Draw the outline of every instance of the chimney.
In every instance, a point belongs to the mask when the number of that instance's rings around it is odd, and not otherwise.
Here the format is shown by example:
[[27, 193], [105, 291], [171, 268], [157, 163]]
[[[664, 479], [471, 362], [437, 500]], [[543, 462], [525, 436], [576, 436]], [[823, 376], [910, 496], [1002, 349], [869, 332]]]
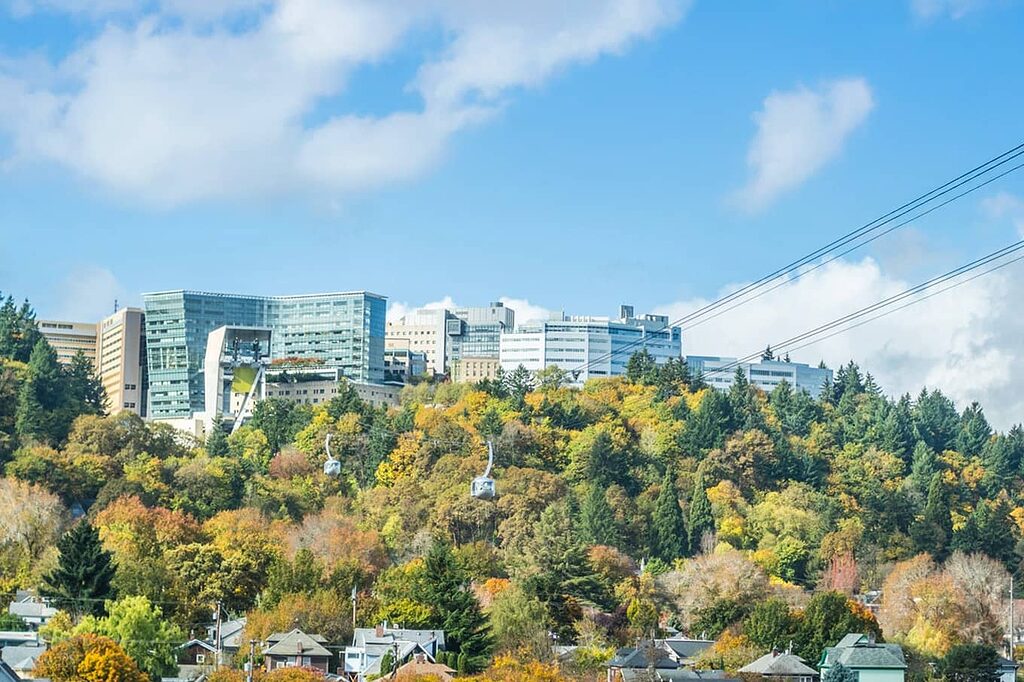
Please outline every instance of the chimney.
[[378, 624], [375, 629], [375, 634], [377, 638], [383, 637], [384, 633], [384, 625], [382, 624]]

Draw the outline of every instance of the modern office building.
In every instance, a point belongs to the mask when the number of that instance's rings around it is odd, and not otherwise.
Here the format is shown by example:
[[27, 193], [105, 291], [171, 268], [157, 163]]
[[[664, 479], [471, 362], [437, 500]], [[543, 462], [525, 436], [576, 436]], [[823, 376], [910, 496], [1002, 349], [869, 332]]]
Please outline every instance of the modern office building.
[[773, 390], [784, 380], [796, 390], [805, 390], [814, 398], [818, 397], [826, 381], [831, 381], [833, 374], [832, 369], [815, 367], [800, 363], [776, 360], [751, 363], [737, 363], [735, 358], [712, 356], [687, 356], [686, 360], [690, 371], [694, 376], [700, 374], [708, 385], [726, 391], [733, 385], [737, 368], [741, 369], [751, 383], [768, 392]]
[[146, 361], [144, 314], [142, 309], [127, 307], [120, 309], [98, 323], [95, 370], [106, 392], [108, 412], [112, 413], [127, 410], [146, 417], [147, 372]]
[[63, 364], [69, 364], [74, 356], [80, 351], [95, 365], [97, 346], [97, 325], [92, 323], [52, 320], [38, 320], [37, 325], [39, 330], [49, 343], [56, 353], [58, 361]]
[[426, 353], [428, 370], [437, 374], [450, 374], [454, 362], [464, 358], [495, 359], [499, 357], [501, 333], [514, 329], [514, 311], [499, 302], [495, 302], [486, 307], [444, 308], [419, 309], [397, 320], [389, 322], [386, 347], [390, 349], [401, 349]]
[[672, 358], [681, 358], [682, 347], [680, 327], [671, 327], [667, 316], [648, 314], [638, 318], [634, 314], [633, 307], [624, 305], [617, 320], [604, 317], [560, 316], [555, 319], [521, 325], [513, 332], [502, 333], [500, 339], [500, 365], [505, 372], [511, 372], [521, 365], [534, 372], [553, 366], [570, 372], [572, 384], [579, 385], [592, 378], [623, 375], [628, 361], [634, 352], [646, 348], [659, 365]]
[[337, 369], [340, 375], [359, 382], [378, 383], [384, 380], [384, 348], [386, 301], [384, 297], [364, 291], [288, 296], [252, 296], [178, 290], [144, 294], [149, 386], [148, 415], [155, 419], [186, 419], [205, 411], [204, 365], [208, 335], [221, 326], [266, 328], [272, 331], [270, 359], [296, 358], [317, 360], [318, 364]]
[[212, 427], [228, 423], [232, 432], [251, 416], [256, 401], [265, 397], [264, 374], [270, 363], [269, 350], [272, 345], [272, 331], [267, 328], [232, 326], [222, 326], [211, 332], [207, 340], [204, 364], [204, 430], [209, 434]]

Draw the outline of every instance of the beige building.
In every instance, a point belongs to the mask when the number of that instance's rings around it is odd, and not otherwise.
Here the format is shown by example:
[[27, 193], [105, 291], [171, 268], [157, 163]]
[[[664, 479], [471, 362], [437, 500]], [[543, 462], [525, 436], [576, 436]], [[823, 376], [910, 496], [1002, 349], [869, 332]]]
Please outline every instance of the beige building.
[[447, 345], [446, 322], [451, 316], [446, 309], [421, 309], [409, 313], [397, 320], [388, 321], [385, 339], [385, 351], [401, 349], [425, 354], [428, 373], [445, 374], [448, 349]]
[[117, 311], [97, 324], [97, 340], [95, 368], [107, 394], [107, 411], [113, 414], [125, 409], [146, 417], [146, 366], [144, 313], [141, 309], [127, 307]]
[[[265, 396], [269, 398], [281, 398], [297, 403], [315, 405], [326, 403], [338, 396], [343, 379], [322, 379], [291, 382], [266, 381]], [[398, 406], [402, 385], [374, 384], [356, 382], [348, 382], [361, 400], [375, 407]]]
[[78, 351], [82, 351], [86, 357], [95, 365], [97, 346], [97, 325], [90, 323], [50, 320], [37, 320], [39, 330], [56, 352], [58, 361], [64, 364], [69, 364]]
[[456, 383], [475, 383], [485, 379], [493, 379], [497, 376], [497, 372], [501, 365], [499, 358], [495, 357], [466, 357], [452, 361], [452, 381]]

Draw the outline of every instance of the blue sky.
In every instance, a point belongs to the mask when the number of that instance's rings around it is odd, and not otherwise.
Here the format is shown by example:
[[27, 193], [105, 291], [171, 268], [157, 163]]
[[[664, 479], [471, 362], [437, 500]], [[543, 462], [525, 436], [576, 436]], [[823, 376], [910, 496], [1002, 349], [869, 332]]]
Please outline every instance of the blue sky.
[[[179, 287], [268, 294], [368, 288], [410, 307], [449, 297], [475, 305], [504, 296], [579, 314], [612, 314], [622, 301], [643, 310], [684, 311], [735, 283], [749, 281], [1021, 141], [1024, 3], [1005, 0], [731, 3], [661, 0], [525, 0], [512, 6], [451, 0], [260, 0], [95, 0], [86, 14], [71, 0], [0, 0], [0, 290], [31, 299], [42, 315], [97, 316], [119, 300], [139, 304], [141, 292]], [[828, 301], [831, 285], [849, 289], [845, 276], [871, 281], [864, 297], [925, 277], [1018, 238], [1024, 177], [1018, 174], [838, 264], [849, 267], [811, 293]], [[699, 352], [740, 352], [771, 333], [738, 319], [695, 339]], [[935, 365], [960, 342], [954, 329], [930, 354], [936, 362], [894, 383], [957, 382], [966, 369]], [[861, 344], [822, 350], [822, 355], [863, 352], [883, 364], [922, 350], [892, 347], [892, 328]], [[819, 315], [834, 317], [848, 311], [823, 304]], [[786, 324], [809, 326], [814, 317], [797, 315]], [[976, 326], [976, 318], [956, 318], [949, 325]], [[985, 322], [1002, 329], [997, 310]], [[1009, 341], [998, 352], [1020, 351]], [[977, 294], [992, 302], [992, 287]]]

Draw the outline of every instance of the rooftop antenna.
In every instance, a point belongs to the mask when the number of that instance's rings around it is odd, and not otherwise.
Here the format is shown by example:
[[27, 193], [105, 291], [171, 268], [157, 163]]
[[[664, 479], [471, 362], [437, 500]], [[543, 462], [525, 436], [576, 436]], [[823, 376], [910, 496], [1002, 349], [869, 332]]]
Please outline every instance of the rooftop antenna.
[[114, 302], [114, 308], [113, 312], [115, 313], [118, 311], [119, 307], [118, 301], [115, 297]]

